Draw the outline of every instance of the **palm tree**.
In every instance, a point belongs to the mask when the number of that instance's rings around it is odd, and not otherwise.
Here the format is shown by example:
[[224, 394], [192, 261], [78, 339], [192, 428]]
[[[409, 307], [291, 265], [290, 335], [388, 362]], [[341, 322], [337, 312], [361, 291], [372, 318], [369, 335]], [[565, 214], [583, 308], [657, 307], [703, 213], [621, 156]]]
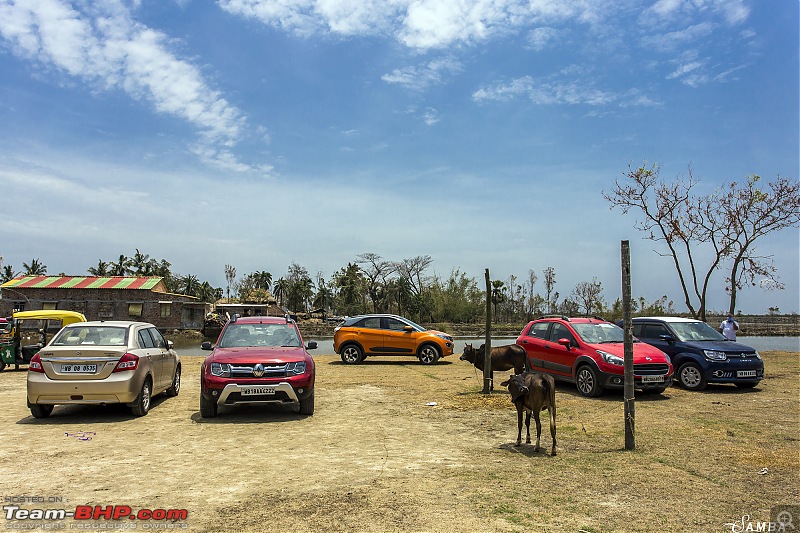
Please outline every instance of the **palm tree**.
[[213, 303], [219, 299], [222, 295], [222, 289], [212, 287], [208, 281], [204, 281], [200, 286], [196, 295], [200, 299], [205, 302]]
[[191, 296], [195, 296], [199, 293], [201, 285], [199, 279], [194, 275], [188, 274], [190, 275], [183, 276], [180, 280], [180, 285], [183, 294]]
[[151, 275], [150, 270], [150, 259], [148, 254], [142, 254], [137, 247], [134, 255], [129, 262], [134, 274], [141, 276], [147, 276]]
[[125, 276], [131, 273], [130, 267], [131, 261], [127, 256], [121, 254], [118, 259], [116, 263], [112, 262], [110, 265], [110, 269], [109, 274], [115, 276]]
[[504, 287], [504, 282], [500, 280], [493, 280], [492, 283], [491, 298], [494, 308], [494, 319], [496, 323], [498, 319], [497, 308], [498, 304], [505, 300], [505, 296], [503, 291]]
[[0, 274], [0, 278], [2, 278], [2, 282], [5, 282], [15, 278], [16, 276], [11, 265], [5, 265], [2, 269], [2, 274]]
[[255, 283], [255, 288], [259, 288], [264, 290], [268, 292], [272, 283], [272, 276], [270, 272], [264, 271], [254, 272], [253, 276]]
[[105, 276], [109, 275], [109, 264], [101, 259], [97, 261], [98, 263], [97, 267], [88, 267], [87, 272], [94, 276]]
[[23, 262], [23, 266], [26, 275], [33, 276], [41, 276], [47, 274], [47, 267], [40, 262], [38, 258], [33, 258], [30, 264], [28, 264]]
[[273, 291], [275, 296], [278, 300], [280, 306], [283, 307], [283, 300], [286, 295], [287, 291], [289, 287], [287, 281], [280, 277], [273, 285]]

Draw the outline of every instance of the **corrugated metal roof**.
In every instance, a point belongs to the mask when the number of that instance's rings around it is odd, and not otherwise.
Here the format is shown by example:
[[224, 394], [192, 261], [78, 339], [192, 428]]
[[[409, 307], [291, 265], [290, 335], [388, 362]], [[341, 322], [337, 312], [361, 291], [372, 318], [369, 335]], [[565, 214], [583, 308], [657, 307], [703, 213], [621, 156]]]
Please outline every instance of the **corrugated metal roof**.
[[161, 282], [162, 277], [140, 277], [122, 276], [100, 277], [54, 276], [25, 276], [10, 280], [0, 286], [0, 288], [63, 288], [86, 289], [140, 289], [151, 290]]

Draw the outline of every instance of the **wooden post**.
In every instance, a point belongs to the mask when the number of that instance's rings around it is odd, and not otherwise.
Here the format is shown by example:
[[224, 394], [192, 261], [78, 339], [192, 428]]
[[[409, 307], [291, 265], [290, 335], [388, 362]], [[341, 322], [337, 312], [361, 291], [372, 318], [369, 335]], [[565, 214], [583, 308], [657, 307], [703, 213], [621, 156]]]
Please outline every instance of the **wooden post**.
[[625, 434], [625, 450], [635, 450], [635, 405], [634, 382], [633, 353], [633, 342], [631, 312], [631, 281], [630, 250], [629, 241], [623, 240], [621, 244], [622, 284], [623, 320], [624, 336], [624, 406]]
[[483, 376], [484, 378], [483, 393], [488, 395], [491, 391], [491, 285], [489, 269], [485, 269], [486, 297], [486, 317], [485, 340], [485, 352]]

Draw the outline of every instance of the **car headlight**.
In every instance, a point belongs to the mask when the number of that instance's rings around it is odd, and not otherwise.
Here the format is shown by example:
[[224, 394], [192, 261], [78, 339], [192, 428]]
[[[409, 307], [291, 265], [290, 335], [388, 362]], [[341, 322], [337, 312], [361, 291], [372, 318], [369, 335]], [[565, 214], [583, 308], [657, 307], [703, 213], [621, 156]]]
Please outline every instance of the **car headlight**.
[[703, 352], [706, 358], [710, 361], [724, 361], [728, 358], [725, 352], [712, 350], [704, 350]]
[[229, 364], [211, 363], [211, 374], [215, 376], [222, 377], [230, 377], [231, 372], [231, 368]]
[[621, 358], [613, 354], [600, 350], [596, 350], [597, 352], [602, 358], [606, 363], [614, 365], [623, 366], [625, 361]]
[[291, 374], [298, 375], [305, 373], [306, 369], [306, 364], [303, 360], [302, 362], [288, 363], [286, 370], [287, 374]]
[[756, 359], [761, 359], [760, 355], [757, 351], [753, 354]]
[[436, 334], [436, 336], [450, 342], [453, 342], [453, 340], [452, 336], [439, 333], [441, 334]]

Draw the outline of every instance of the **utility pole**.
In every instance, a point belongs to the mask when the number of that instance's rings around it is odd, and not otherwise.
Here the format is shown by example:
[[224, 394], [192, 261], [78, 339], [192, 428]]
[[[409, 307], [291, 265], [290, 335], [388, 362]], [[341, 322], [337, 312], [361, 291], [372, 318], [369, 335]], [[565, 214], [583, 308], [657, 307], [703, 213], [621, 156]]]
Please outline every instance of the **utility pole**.
[[635, 406], [634, 383], [633, 350], [633, 342], [631, 312], [631, 274], [629, 241], [623, 240], [621, 244], [622, 284], [624, 343], [624, 408], [625, 430], [625, 450], [635, 450]]
[[484, 383], [482, 393], [489, 394], [491, 390], [491, 302], [491, 285], [489, 269], [485, 269], [486, 297], [486, 317], [485, 340], [485, 352], [483, 373]]

